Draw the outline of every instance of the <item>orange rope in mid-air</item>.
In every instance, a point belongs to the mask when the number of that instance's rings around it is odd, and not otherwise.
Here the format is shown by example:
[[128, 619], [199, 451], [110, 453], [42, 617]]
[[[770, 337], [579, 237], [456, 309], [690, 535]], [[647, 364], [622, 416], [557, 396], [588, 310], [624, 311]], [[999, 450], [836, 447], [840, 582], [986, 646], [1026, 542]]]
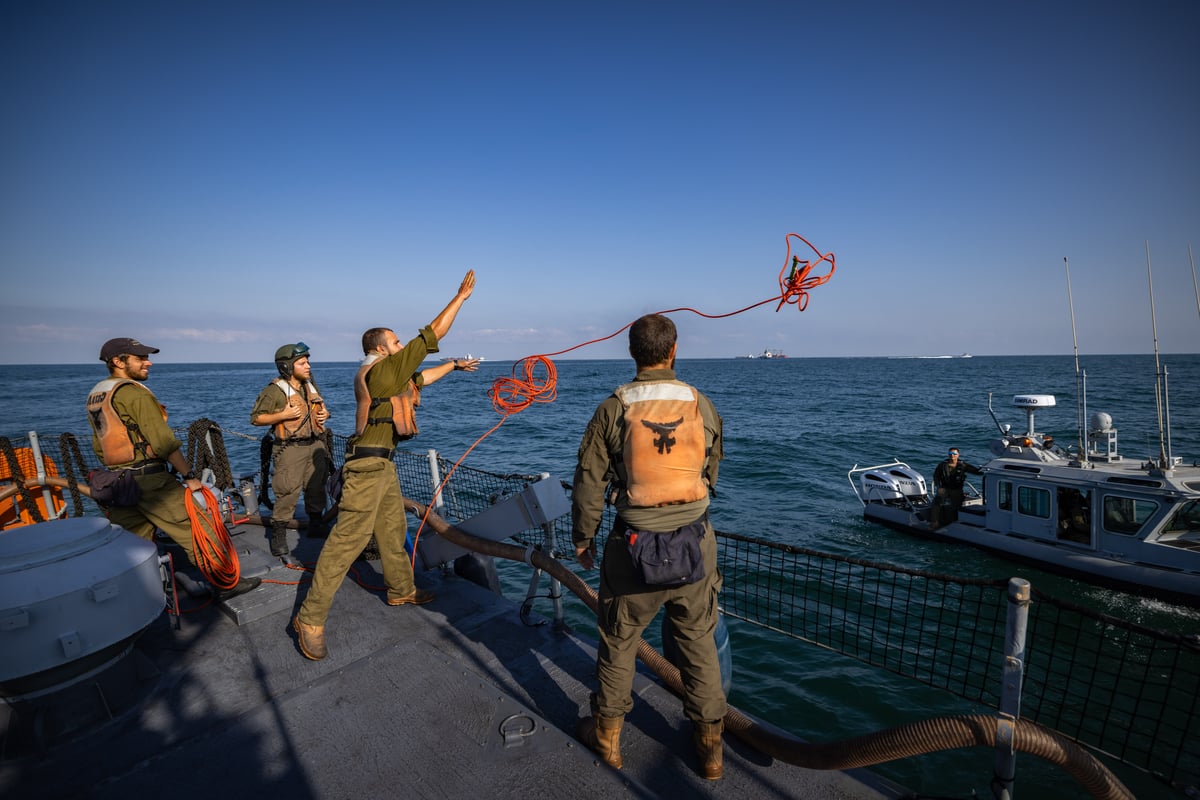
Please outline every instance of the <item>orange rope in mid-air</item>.
[[[632, 326], [632, 321], [609, 335], [590, 340], [556, 352], [528, 356], [514, 363], [511, 375], [497, 378], [488, 393], [496, 411], [502, 415], [499, 422], [479, 437], [463, 454], [441, 480], [414, 536], [413, 556], [414, 564], [417, 544], [429, 513], [450, 477], [467, 456], [510, 417], [536, 403], [549, 403], [556, 399], [557, 372], [551, 358], [593, 344], [611, 339]], [[785, 260], [779, 274], [779, 294], [734, 311], [721, 314], [707, 314], [690, 307], [675, 308], [657, 312], [664, 315], [682, 311], [687, 311], [709, 319], [720, 319], [740, 314], [771, 302], [777, 302], [776, 313], [786, 304], [795, 305], [800, 312], [808, 308], [809, 290], [828, 282], [836, 270], [834, 253], [822, 253], [805, 238], [793, 232], [785, 236], [786, 250]], [[800, 240], [815, 254], [816, 260], [806, 260], [792, 254], [792, 238]], [[828, 263], [828, 273], [813, 275], [812, 269], [824, 262]], [[519, 370], [524, 377], [518, 377]]]

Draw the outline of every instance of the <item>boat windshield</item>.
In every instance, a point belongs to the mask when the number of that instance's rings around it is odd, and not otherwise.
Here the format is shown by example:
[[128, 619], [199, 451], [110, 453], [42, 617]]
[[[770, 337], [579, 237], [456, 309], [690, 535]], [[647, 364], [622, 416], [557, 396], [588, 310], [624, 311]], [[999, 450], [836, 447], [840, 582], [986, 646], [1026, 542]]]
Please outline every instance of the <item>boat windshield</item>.
[[1158, 503], [1150, 500], [1130, 498], [1110, 495], [1104, 498], [1103, 523], [1105, 530], [1116, 533], [1131, 535], [1137, 534], [1151, 517], [1158, 510]]
[[1200, 500], [1194, 500], [1183, 505], [1172, 516], [1167, 524], [1164, 533], [1177, 533], [1200, 532]]

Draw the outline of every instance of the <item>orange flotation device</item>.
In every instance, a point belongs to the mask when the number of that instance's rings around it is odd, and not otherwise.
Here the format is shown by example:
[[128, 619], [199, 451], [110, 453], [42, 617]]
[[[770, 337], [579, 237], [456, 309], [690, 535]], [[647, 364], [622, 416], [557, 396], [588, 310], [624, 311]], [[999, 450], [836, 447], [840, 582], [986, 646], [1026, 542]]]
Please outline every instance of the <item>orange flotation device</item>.
[[623, 452], [617, 470], [626, 490], [629, 506], [647, 508], [694, 502], [708, 497], [709, 493], [703, 470], [707, 456], [706, 436], [697, 393], [693, 387], [679, 381], [636, 381], [617, 388], [614, 393], [621, 403], [624, 411]]
[[[360, 367], [355, 376], [356, 422], [355, 436], [360, 436], [365, 432], [367, 425], [392, 423], [397, 439], [404, 441], [412, 438], [419, 432], [415, 418], [416, 410], [420, 405], [421, 387], [412, 379], [400, 393], [389, 398], [381, 398], [371, 397], [366, 382], [367, 372], [382, 360], [377, 356], [369, 355]], [[370, 417], [370, 412], [378, 406], [390, 402], [392, 412], [389, 417]]]
[[[0, 529], [28, 525], [64, 516], [65, 503], [62, 488], [67, 485], [66, 479], [60, 477], [57, 466], [49, 456], [43, 455], [42, 460], [45, 472], [45, 483], [39, 483], [37, 464], [32, 449], [28, 447], [13, 448], [18, 463], [11, 465], [9, 456], [0, 451]], [[29, 507], [19, 486], [18, 481], [27, 489], [37, 507], [36, 515]]]

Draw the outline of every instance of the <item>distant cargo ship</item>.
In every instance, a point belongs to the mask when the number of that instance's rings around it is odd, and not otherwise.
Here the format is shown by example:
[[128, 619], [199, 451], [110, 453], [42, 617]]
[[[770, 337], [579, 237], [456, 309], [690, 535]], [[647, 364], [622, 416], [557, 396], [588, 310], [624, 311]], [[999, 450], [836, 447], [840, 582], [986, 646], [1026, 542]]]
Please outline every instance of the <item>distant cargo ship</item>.
[[759, 359], [782, 359], [788, 357], [780, 350], [765, 349], [761, 354], [750, 354], [743, 356], [738, 356], [738, 358]]

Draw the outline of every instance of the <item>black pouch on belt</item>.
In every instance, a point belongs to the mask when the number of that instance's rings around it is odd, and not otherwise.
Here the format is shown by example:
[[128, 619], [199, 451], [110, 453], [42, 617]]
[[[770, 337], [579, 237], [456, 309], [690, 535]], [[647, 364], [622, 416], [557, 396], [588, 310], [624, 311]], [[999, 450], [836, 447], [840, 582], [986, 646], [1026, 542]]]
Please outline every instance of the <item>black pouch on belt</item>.
[[699, 541], [706, 533], [706, 516], [696, 521], [673, 531], [666, 532], [626, 530], [624, 536], [636, 571], [647, 585], [658, 586], [674, 586], [692, 584], [705, 578], [705, 569]]
[[131, 507], [136, 505], [141, 497], [141, 491], [135, 479], [134, 473], [130, 469], [111, 470], [102, 468], [92, 470], [88, 473], [87, 482], [90, 489], [92, 499], [101, 505], [115, 507]]

